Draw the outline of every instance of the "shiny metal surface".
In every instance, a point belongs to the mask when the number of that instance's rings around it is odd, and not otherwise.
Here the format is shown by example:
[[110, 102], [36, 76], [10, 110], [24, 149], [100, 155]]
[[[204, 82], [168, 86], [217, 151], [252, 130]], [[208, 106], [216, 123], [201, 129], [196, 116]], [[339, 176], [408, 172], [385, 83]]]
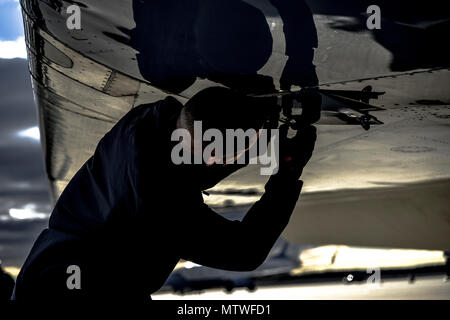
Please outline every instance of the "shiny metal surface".
[[[400, 14], [388, 4], [382, 30], [374, 33], [364, 29], [365, 18], [360, 15], [367, 3], [363, 1], [346, 1], [347, 6], [338, 6], [331, 1], [306, 2], [302, 15], [315, 23], [294, 26], [306, 28], [297, 47], [288, 48], [281, 14], [272, 1], [216, 1], [216, 5], [224, 13], [234, 8], [242, 8], [251, 18], [247, 22], [228, 16], [230, 27], [214, 45], [230, 48], [220, 66], [213, 54], [201, 51], [201, 63], [191, 49], [181, 46], [182, 51], [170, 52], [180, 73], [168, 72], [168, 80], [155, 75], [156, 69], [150, 62], [159, 56], [153, 56], [151, 32], [155, 26], [145, 19], [146, 12], [151, 17], [154, 2], [97, 0], [76, 2], [82, 9], [82, 30], [69, 30], [65, 27], [67, 2], [54, 0], [40, 1], [21, 0], [30, 67], [38, 111], [47, 172], [55, 200], [78, 169], [92, 154], [99, 139], [128, 111], [139, 104], [156, 101], [171, 93], [183, 102], [201, 89], [217, 84], [238, 88], [243, 84], [264, 91], [271, 86], [279, 90], [281, 77], [288, 64], [287, 50], [301, 52], [290, 55], [298, 58], [311, 75], [298, 80], [295, 85], [314, 86], [315, 75], [321, 88], [360, 90], [367, 85], [386, 93], [373, 103], [384, 109], [372, 113], [384, 123], [365, 132], [359, 125], [349, 125], [327, 114], [337, 112], [325, 108], [318, 126], [319, 136], [314, 156], [304, 174], [304, 193], [349, 189], [370, 191], [374, 188], [393, 187], [407, 183], [419, 183], [436, 179], [450, 179], [450, 133], [448, 129], [450, 116], [450, 77], [447, 50], [436, 41], [448, 25], [445, 12], [437, 16], [425, 11], [419, 19], [414, 19], [421, 12], [414, 6]], [[244, 60], [233, 65], [233, 57], [240, 57], [242, 52], [232, 51], [235, 45], [230, 34], [241, 38], [247, 29], [269, 32], [261, 38], [264, 43], [271, 36], [271, 52], [253, 50], [250, 45], [242, 50], [252, 52], [257, 62], [252, 70]], [[259, 175], [259, 167], [250, 167], [224, 181], [214, 189], [225, 194], [229, 190], [261, 189], [266, 178]], [[188, 26], [200, 1], [169, 2], [175, 6], [161, 15], [168, 19], [176, 19]], [[341, 241], [347, 243], [349, 238], [338, 233], [320, 239], [298, 238], [302, 227], [294, 222], [288, 236], [292, 240], [325, 243]], [[175, 35], [167, 35], [166, 43], [171, 43], [183, 35], [189, 36], [195, 31], [196, 36], [208, 38], [211, 29], [173, 31]], [[450, 232], [449, 212], [439, 211], [441, 216], [429, 226], [431, 231], [436, 225]], [[227, 195], [228, 204], [244, 204], [256, 200], [255, 196]], [[355, 235], [355, 245], [402, 245], [401, 242], [390, 241], [375, 243]], [[438, 199], [425, 188], [423, 202], [432, 201], [449, 204], [446, 192]], [[213, 205], [222, 206], [224, 197], [214, 194], [204, 200]], [[429, 247], [449, 249], [448, 242], [440, 239]], [[308, 55], [314, 45], [314, 27], [318, 41], [313, 57]], [[425, 213], [433, 207], [422, 206], [415, 214]], [[396, 212], [410, 212], [410, 207], [395, 207]], [[320, 223], [331, 227], [333, 223], [324, 216]], [[431, 21], [432, 27], [424, 31], [422, 21]], [[234, 71], [229, 73], [217, 70], [224, 66]], [[354, 201], [362, 200], [355, 191]], [[409, 44], [411, 51], [400, 49]], [[344, 7], [354, 8], [345, 12]]]

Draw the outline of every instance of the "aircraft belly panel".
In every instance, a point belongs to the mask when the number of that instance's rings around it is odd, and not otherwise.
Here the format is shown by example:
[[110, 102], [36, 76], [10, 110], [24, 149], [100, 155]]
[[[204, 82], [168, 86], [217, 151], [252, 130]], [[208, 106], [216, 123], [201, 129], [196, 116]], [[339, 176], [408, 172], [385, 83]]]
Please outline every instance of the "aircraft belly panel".
[[[442, 58], [447, 52], [445, 48], [434, 48], [416, 58], [417, 50], [403, 52], [386, 39], [390, 32], [377, 33], [361, 29], [360, 10], [342, 18], [332, 2], [322, 1], [317, 6], [311, 5], [313, 26], [317, 31], [318, 46], [313, 53], [314, 37], [301, 38], [314, 56], [307, 69], [318, 77], [320, 89], [359, 90], [368, 85], [386, 93], [375, 101], [379, 111], [371, 111], [383, 124], [373, 125], [369, 131], [364, 131], [359, 124], [351, 126], [335, 117], [343, 105], [327, 101], [336, 108], [326, 109], [318, 126], [318, 139], [315, 152], [303, 175], [305, 183], [301, 200], [284, 235], [290, 240], [315, 244], [344, 243], [348, 244], [436, 249], [449, 248], [448, 180], [450, 176], [450, 118], [449, 63]], [[82, 10], [82, 29], [69, 31], [66, 27], [66, 3], [62, 1], [22, 1], [25, 31], [30, 69], [39, 115], [41, 134], [47, 172], [51, 186], [52, 197], [55, 202], [66, 185], [84, 162], [92, 155], [99, 140], [124, 114], [137, 105], [157, 101], [171, 94], [183, 103], [203, 88], [217, 85], [228, 86], [230, 79], [242, 74], [228, 74], [219, 80], [201, 69], [203, 61], [190, 57], [191, 43], [187, 41], [188, 48], [160, 56], [174, 62], [168, 69], [182, 74], [174, 90], [168, 89], [164, 80], [155, 76], [161, 64], [147, 66], [144, 57], [155, 57], [160, 47], [148, 48], [145, 43], [155, 39], [142, 32], [150, 21], [139, 19], [139, 10], [133, 11], [133, 5], [146, 7], [151, 1], [143, 2], [102, 0], [77, 2]], [[280, 80], [291, 56], [285, 55], [288, 49], [284, 23], [279, 10], [268, 1], [246, 0], [245, 5], [238, 1], [220, 2], [225, 6], [238, 5], [252, 14], [253, 27], [264, 19], [262, 29], [271, 39], [264, 38], [262, 49], [254, 52], [258, 57], [268, 55], [266, 63], [249, 75], [272, 80], [275, 89], [280, 89]], [[223, 195], [206, 197], [206, 203], [218, 206], [253, 202], [256, 198], [229, 195], [223, 200], [227, 190], [256, 190], [260, 194], [268, 177], [259, 175], [260, 166], [250, 166], [224, 180], [213, 190]], [[414, 48], [427, 44], [428, 33], [395, 22], [385, 25], [402, 35], [418, 34], [420, 39]], [[189, 24], [191, 11], [179, 7], [181, 23]], [[184, 34], [185, 28], [171, 30], [182, 39], [188, 39], [192, 34]], [[271, 53], [263, 52], [271, 44]], [[231, 50], [223, 58], [232, 55]]]

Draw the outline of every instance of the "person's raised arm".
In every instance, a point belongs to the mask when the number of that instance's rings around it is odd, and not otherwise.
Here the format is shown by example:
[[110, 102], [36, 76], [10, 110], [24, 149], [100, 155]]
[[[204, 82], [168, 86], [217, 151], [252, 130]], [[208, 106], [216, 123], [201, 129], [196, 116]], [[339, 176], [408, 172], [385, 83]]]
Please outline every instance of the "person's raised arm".
[[204, 204], [198, 213], [187, 222], [184, 228], [183, 237], [180, 246], [180, 255], [184, 259], [206, 266], [228, 270], [241, 271], [253, 270], [263, 263], [275, 242], [286, 226], [297, 201], [303, 182], [298, 180], [302, 172], [303, 168], [311, 157], [316, 137], [316, 131], [314, 127], [310, 126], [305, 128], [292, 139], [287, 139], [287, 127], [281, 128], [280, 151], [280, 165], [278, 173], [270, 177], [265, 187], [265, 194], [250, 209], [242, 221], [231, 221], [221, 216]]

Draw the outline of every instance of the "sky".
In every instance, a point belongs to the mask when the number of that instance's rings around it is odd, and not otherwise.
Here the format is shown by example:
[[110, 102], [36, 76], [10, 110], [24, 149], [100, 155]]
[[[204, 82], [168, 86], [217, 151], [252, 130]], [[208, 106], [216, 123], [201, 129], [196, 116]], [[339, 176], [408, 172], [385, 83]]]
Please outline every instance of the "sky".
[[0, 0], [0, 58], [26, 58], [26, 52], [23, 31], [23, 25], [19, 0]]
[[28, 71], [27, 61], [23, 59], [0, 59], [0, 112], [0, 257], [3, 266], [20, 266], [39, 232], [45, 227], [50, 210], [48, 190], [48, 184], [45, 173], [41, 146], [38, 134], [36, 109], [34, 104], [30, 78]]
[[36, 109], [34, 104], [30, 78], [27, 65], [21, 13], [19, 1], [11, 0], [0, 0], [0, 170], [0, 258], [3, 267], [20, 267], [39, 232], [46, 226], [50, 210], [47, 179], [46, 179], [37, 123]]

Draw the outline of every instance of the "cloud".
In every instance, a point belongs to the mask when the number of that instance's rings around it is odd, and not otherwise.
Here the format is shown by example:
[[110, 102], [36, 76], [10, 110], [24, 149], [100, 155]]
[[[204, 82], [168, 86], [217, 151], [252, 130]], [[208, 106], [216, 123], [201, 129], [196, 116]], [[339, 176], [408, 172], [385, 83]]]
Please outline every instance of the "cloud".
[[9, 211], [9, 216], [14, 219], [21, 220], [43, 219], [45, 219], [49, 218], [50, 214], [49, 213], [37, 212], [36, 209], [37, 206], [35, 204], [31, 203], [32, 204], [27, 204], [22, 208], [10, 208]]
[[[49, 201], [48, 182], [46, 178], [42, 149], [38, 139], [38, 125], [36, 109], [33, 99], [33, 95], [27, 61], [20, 59], [0, 59], [0, 199], [0, 259], [3, 260], [3, 266], [20, 267], [39, 233], [47, 226], [51, 206]], [[0, 41], [0, 55], [4, 54], [2, 46]]]
[[29, 128], [18, 132], [18, 136], [20, 137], [33, 139], [39, 141], [40, 139], [40, 131], [38, 126], [34, 126], [34, 127]]
[[25, 40], [23, 36], [22, 36], [13, 41], [0, 41], [0, 58], [10, 59], [15, 58], [22, 58], [26, 59], [27, 57], [26, 49]]

